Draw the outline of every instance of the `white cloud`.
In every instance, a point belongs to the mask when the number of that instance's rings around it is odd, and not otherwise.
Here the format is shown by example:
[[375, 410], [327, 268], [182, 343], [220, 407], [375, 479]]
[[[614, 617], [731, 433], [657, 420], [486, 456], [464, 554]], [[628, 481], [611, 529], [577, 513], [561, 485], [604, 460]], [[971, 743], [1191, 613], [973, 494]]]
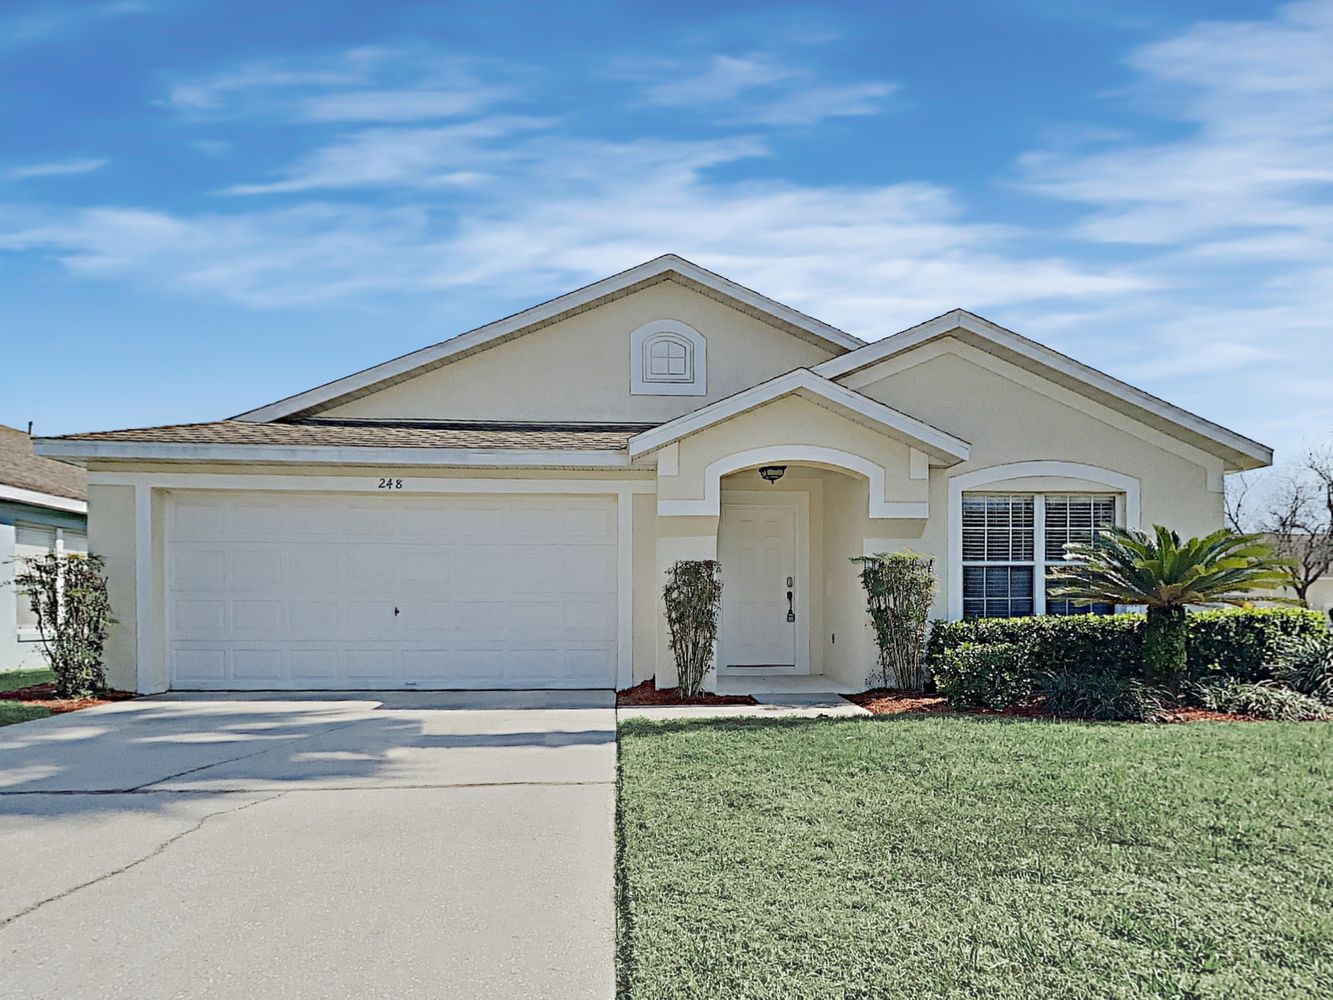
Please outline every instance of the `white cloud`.
[[[1132, 331], [1120, 340], [1117, 372], [1147, 381], [1176, 401], [1225, 417], [1228, 411], [1243, 412], [1247, 433], [1288, 440], [1293, 422], [1325, 435], [1333, 425], [1333, 368], [1323, 362], [1333, 341], [1333, 269], [1333, 47], [1333, 3], [1324, 0], [1285, 5], [1268, 21], [1203, 22], [1133, 53], [1128, 62], [1138, 76], [1127, 96], [1179, 134], [1166, 140], [1123, 133], [1065, 148], [1034, 152], [1019, 163], [1026, 188], [1088, 209], [1072, 228], [1072, 237], [1139, 253], [1130, 267], [1160, 283], [1158, 292], [1100, 310], [1081, 328], [1086, 332]], [[1287, 391], [1298, 371], [1305, 393]]]
[[[783, 183], [718, 182], [709, 178], [711, 167], [765, 152], [753, 139], [706, 142], [571, 142], [540, 134], [513, 143], [508, 156], [462, 200], [417, 200], [407, 207], [376, 209], [327, 204], [191, 216], [146, 210], [100, 209], [0, 222], [0, 247], [51, 253], [79, 274], [124, 278], [217, 295], [259, 308], [324, 303], [370, 294], [523, 288], [531, 298], [557, 293], [672, 249], [863, 336], [880, 336], [958, 304], [981, 308], [1036, 301], [1078, 302], [1125, 295], [1151, 286], [1145, 278], [1081, 268], [1054, 257], [1018, 254], [1012, 229], [969, 224], [949, 191], [930, 185], [814, 186]], [[422, 165], [422, 178], [439, 168], [434, 160]]]
[[324, 122], [406, 122], [459, 117], [482, 111], [513, 94], [511, 87], [483, 84], [466, 62], [397, 49], [365, 47], [322, 58], [260, 62], [208, 77], [177, 81], [169, 87], [165, 103], [177, 111], [200, 117], [251, 117], [263, 114], [295, 121]]
[[8, 11], [0, 22], [0, 46], [13, 46], [48, 41], [108, 19], [151, 13], [153, 7], [140, 0], [107, 0], [103, 2], [62, 2], [58, 0], [40, 0]]
[[701, 66], [678, 60], [659, 60], [643, 66], [624, 66], [625, 77], [646, 82], [641, 96], [646, 105], [706, 111], [729, 123], [779, 126], [811, 125], [830, 118], [860, 116], [880, 113], [885, 99], [899, 88], [888, 81], [865, 81], [843, 84], [823, 82], [816, 73], [776, 54], [718, 55], [712, 57]]
[[57, 161], [31, 164], [10, 168], [2, 173], [7, 180], [20, 180], [34, 178], [85, 174], [99, 170], [109, 161], [101, 158], [80, 158]]

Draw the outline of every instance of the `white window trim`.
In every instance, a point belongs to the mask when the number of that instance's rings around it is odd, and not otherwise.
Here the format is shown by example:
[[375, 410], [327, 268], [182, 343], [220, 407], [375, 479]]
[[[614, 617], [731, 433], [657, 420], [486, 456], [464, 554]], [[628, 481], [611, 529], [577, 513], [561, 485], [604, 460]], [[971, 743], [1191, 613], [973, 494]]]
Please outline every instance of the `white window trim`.
[[[1141, 515], [1140, 482], [1137, 478], [1105, 468], [1069, 462], [1040, 460], [1005, 464], [954, 476], [949, 480], [948, 619], [955, 620], [963, 618], [962, 501], [964, 492], [985, 492], [986, 486], [1012, 479], [1031, 478], [1056, 478], [1080, 481], [1088, 486], [1088, 492], [1117, 494], [1117, 523], [1127, 528], [1139, 528]], [[1034, 568], [1034, 614], [1043, 613], [1045, 608], [1044, 550], [1040, 544], [1044, 531], [1045, 510], [1043, 501], [1034, 513], [1034, 529], [1039, 526], [1043, 532], [1034, 539], [1034, 557], [1040, 559], [1041, 573]], [[1006, 490], [1011, 493], [1022, 491]]]
[[[643, 325], [632, 332], [630, 338], [630, 390], [632, 395], [681, 395], [702, 396], [707, 394], [707, 359], [706, 340], [697, 330], [678, 320], [660, 319]], [[652, 346], [661, 340], [682, 345], [686, 350], [686, 373], [682, 376], [653, 376], [650, 367], [650, 354]]]
[[[16, 529], [21, 526], [38, 529], [53, 529], [55, 534], [53, 551], [58, 555], [63, 555], [65, 550], [65, 535], [67, 531], [80, 536], [87, 538], [86, 532], [82, 532], [57, 526], [39, 524], [32, 522], [18, 521], [14, 523]], [[36, 628], [23, 628], [16, 625], [16, 637], [18, 642], [36, 642], [41, 640], [40, 630]], [[19, 607], [18, 602], [27, 600], [26, 595], [20, 592], [16, 592], [16, 615]]]

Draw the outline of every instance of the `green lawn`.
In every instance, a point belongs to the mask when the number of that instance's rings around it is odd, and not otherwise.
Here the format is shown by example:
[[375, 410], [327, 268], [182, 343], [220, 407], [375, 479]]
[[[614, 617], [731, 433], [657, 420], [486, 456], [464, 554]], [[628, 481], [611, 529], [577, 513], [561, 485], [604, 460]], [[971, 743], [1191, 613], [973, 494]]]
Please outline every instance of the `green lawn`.
[[667, 997], [745, 998], [1040, 997], [1308, 997], [1328, 994], [1333, 973], [1333, 724], [1100, 725], [968, 718], [900, 717], [864, 720], [754, 720], [624, 723], [620, 730], [619, 942], [621, 995], [643, 1000]]
[[4, 693], [39, 684], [54, 681], [54, 674], [50, 669], [37, 668], [14, 671], [0, 671], [0, 726], [46, 717], [51, 714], [50, 710], [41, 706], [3, 698]]

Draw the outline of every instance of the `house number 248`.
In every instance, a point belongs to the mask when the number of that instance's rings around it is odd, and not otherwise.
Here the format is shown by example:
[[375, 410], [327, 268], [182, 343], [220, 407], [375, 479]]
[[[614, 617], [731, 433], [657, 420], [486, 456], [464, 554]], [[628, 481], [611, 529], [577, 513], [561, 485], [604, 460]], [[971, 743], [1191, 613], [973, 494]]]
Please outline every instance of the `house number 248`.
[[400, 490], [404, 488], [404, 480], [400, 478], [381, 477], [378, 480], [377, 488], [381, 490]]

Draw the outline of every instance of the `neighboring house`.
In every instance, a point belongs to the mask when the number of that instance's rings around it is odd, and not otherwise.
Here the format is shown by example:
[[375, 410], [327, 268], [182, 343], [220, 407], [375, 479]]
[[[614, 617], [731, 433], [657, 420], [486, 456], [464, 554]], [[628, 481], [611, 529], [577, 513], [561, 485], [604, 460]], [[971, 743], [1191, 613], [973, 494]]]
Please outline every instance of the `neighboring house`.
[[853, 555], [909, 548], [935, 557], [939, 616], [1064, 613], [1072, 609], [1045, 596], [1045, 569], [1068, 539], [1088, 538], [1095, 525], [1165, 523], [1191, 536], [1222, 526], [1224, 475], [1269, 464], [1270, 449], [960, 309], [870, 344], [675, 256], [664, 256], [479, 329], [221, 422], [85, 434], [40, 441], [39, 453], [85, 464], [89, 472], [92, 547], [108, 559], [116, 626], [109, 649], [112, 682], [139, 689], [624, 687], [646, 678], [675, 683], [659, 597], [666, 569], [678, 559], [721, 559], [724, 584], [718, 664], [729, 687], [767, 675], [813, 674], [861, 686], [875, 659]]
[[17, 561], [51, 551], [87, 551], [85, 472], [65, 463], [35, 456], [28, 433], [0, 424], [0, 671], [43, 666], [36, 620], [26, 595], [17, 591], [13, 582]]

